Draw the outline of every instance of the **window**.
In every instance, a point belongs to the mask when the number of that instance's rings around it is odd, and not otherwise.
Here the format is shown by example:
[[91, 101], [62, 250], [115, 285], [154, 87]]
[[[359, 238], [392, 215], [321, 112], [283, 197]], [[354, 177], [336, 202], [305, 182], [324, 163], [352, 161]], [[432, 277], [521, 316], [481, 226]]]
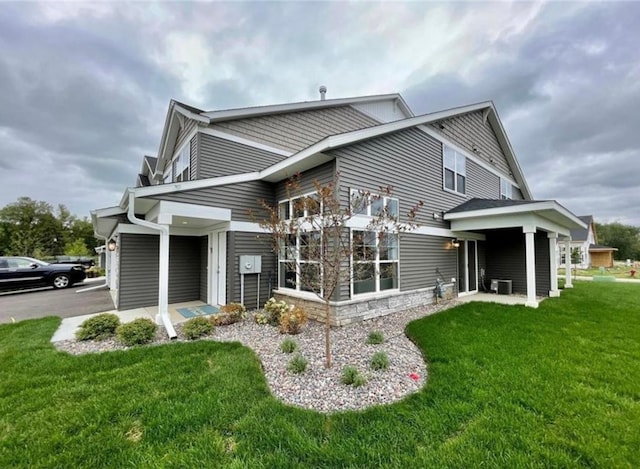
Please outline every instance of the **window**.
[[444, 181], [444, 187], [449, 190], [462, 194], [466, 194], [466, 160], [465, 156], [450, 147], [443, 145], [443, 159]]
[[186, 181], [190, 180], [190, 159], [191, 155], [190, 150], [190, 144], [188, 141], [172, 160], [165, 170], [163, 178], [163, 184], [174, 182]]
[[351, 209], [355, 215], [379, 216], [384, 215], [393, 218], [398, 219], [399, 215], [399, 201], [397, 198], [367, 194], [357, 189], [351, 189], [350, 194], [350, 201]]
[[353, 253], [352, 264], [353, 268], [352, 289], [354, 295], [379, 292], [398, 288], [399, 258], [398, 233], [379, 233], [368, 231], [352, 230]]
[[289, 220], [293, 218], [297, 218], [308, 217], [321, 214], [321, 209], [320, 202], [317, 194], [314, 193], [279, 202], [279, 215], [281, 220]]
[[286, 288], [301, 291], [320, 292], [321, 272], [320, 256], [321, 252], [321, 237], [319, 232], [315, 231], [297, 233], [296, 234], [288, 235], [282, 244], [282, 248], [279, 254], [279, 280], [278, 284], [279, 288]]
[[506, 180], [501, 178], [500, 181], [500, 198], [503, 199], [512, 199], [513, 197], [513, 186], [510, 182]]

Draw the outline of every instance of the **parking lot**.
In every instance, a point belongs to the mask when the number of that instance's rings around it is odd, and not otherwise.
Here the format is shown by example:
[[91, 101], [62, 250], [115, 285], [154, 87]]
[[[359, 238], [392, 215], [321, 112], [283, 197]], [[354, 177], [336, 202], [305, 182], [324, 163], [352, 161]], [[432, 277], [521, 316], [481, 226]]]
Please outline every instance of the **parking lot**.
[[48, 316], [72, 317], [115, 309], [110, 294], [107, 289], [102, 289], [79, 293], [77, 291], [87, 287], [104, 283], [104, 278], [95, 281], [86, 281], [82, 284], [63, 290], [55, 290], [51, 288], [0, 294], [0, 323], [4, 323]]

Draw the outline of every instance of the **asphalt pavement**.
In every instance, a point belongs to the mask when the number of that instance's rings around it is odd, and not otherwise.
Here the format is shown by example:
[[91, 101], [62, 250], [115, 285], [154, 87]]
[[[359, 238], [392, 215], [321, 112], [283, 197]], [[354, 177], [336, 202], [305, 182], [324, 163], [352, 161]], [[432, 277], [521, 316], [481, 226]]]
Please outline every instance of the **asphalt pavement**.
[[7, 293], [0, 293], [0, 323], [5, 323], [48, 316], [58, 316], [65, 318], [106, 311], [113, 310], [114, 306], [110, 293], [106, 288], [79, 293], [76, 291], [92, 286], [103, 284], [105, 279], [88, 279], [82, 284], [78, 284], [70, 288], [61, 290], [55, 290], [51, 288]]

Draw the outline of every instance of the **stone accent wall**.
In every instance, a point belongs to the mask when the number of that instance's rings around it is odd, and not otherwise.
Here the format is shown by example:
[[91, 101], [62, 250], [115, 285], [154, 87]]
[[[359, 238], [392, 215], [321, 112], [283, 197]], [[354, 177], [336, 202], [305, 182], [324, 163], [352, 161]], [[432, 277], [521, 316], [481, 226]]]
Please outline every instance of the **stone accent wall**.
[[[426, 288], [407, 292], [395, 292], [388, 296], [358, 301], [358, 299], [330, 305], [330, 322], [332, 326], [342, 326], [361, 321], [391, 314], [411, 308], [435, 303], [433, 288]], [[312, 319], [324, 322], [325, 311], [323, 302], [319, 300], [304, 299], [281, 293], [274, 293], [275, 298], [304, 308]], [[445, 299], [452, 299], [455, 295], [455, 290], [450, 284], [446, 286]]]

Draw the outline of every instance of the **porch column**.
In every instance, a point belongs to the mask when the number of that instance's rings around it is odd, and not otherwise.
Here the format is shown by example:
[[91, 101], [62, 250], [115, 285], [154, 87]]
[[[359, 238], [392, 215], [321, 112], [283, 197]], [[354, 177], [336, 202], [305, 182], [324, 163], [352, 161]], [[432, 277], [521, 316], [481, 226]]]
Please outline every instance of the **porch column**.
[[535, 239], [536, 227], [524, 227], [523, 231], [525, 234], [526, 260], [527, 286], [527, 300], [525, 304], [527, 306], [537, 308], [538, 304], [536, 297], [536, 282], [535, 259]]
[[159, 253], [159, 281], [158, 304], [158, 312], [156, 316], [156, 323], [162, 325], [163, 323], [162, 318], [163, 314], [168, 314], [168, 291], [169, 269], [169, 232], [168, 227], [165, 226], [160, 232]]
[[550, 283], [551, 281], [549, 296], [552, 297], [556, 297], [561, 296], [558, 289], [557, 262], [557, 254], [556, 250], [558, 233], [553, 232], [549, 232], [548, 235], [549, 242], [550, 270]]
[[573, 288], [572, 282], [571, 271], [571, 238], [569, 235], [565, 240], [565, 289], [569, 288]]

